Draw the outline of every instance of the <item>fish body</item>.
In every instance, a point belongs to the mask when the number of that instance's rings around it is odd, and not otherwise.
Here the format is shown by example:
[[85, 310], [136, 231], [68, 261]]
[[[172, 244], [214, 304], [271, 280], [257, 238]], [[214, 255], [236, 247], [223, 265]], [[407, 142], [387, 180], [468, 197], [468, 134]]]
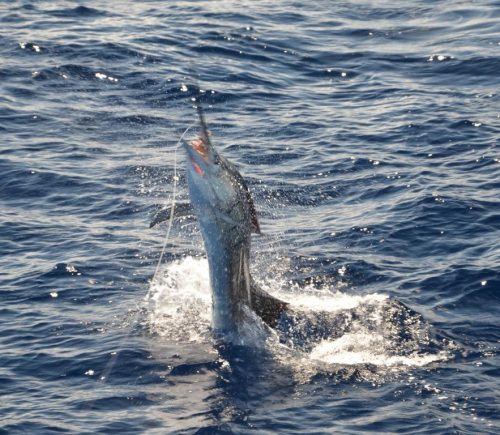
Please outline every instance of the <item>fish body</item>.
[[200, 227], [209, 265], [210, 285], [212, 293], [212, 328], [216, 334], [226, 336], [237, 334], [239, 326], [243, 320], [246, 309], [251, 309], [260, 316], [268, 325], [273, 326], [287, 304], [271, 296], [257, 288], [250, 275], [250, 258], [251, 232], [261, 233], [253, 201], [245, 181], [234, 165], [218, 153], [211, 142], [201, 107], [197, 105], [200, 122], [200, 133], [198, 138], [191, 142], [183, 142], [187, 157], [187, 176], [190, 200]]

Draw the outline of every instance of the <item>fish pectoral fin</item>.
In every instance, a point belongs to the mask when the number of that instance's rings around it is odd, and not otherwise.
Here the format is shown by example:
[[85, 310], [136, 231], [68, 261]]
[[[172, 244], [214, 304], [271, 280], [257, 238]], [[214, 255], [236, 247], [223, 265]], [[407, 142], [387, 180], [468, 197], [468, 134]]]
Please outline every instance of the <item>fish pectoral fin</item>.
[[[188, 202], [181, 203], [175, 204], [174, 209], [173, 217], [176, 218], [191, 216], [194, 216], [194, 211], [191, 204]], [[149, 226], [151, 228], [162, 222], [169, 220], [172, 214], [172, 208], [173, 207], [169, 206], [158, 211], [151, 222]]]
[[271, 327], [275, 327], [282, 313], [287, 310], [289, 304], [274, 297], [263, 290], [254, 282], [251, 283], [251, 297], [252, 309], [262, 318], [265, 323]]
[[237, 227], [241, 225], [237, 221], [233, 219], [228, 215], [218, 210], [216, 210], [215, 213], [216, 216], [223, 221], [233, 226]]

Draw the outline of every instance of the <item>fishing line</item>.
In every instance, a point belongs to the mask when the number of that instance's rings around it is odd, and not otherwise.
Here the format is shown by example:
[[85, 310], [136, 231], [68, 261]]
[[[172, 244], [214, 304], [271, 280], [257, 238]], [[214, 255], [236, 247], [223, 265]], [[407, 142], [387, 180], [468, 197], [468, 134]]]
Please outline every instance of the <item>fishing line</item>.
[[174, 149], [174, 172], [173, 181], [174, 179], [173, 187], [169, 223], [163, 245], [157, 265], [152, 280], [154, 282], [161, 265], [172, 227], [176, 201], [177, 187], [178, 182], [177, 169], [177, 150], [184, 137], [191, 128], [196, 125], [196, 121], [194, 123], [187, 127], [179, 139]]
[[[191, 125], [187, 127], [178, 140], [174, 149], [174, 180], [172, 196], [170, 215], [169, 219], [169, 223], [161, 252], [152, 280], [154, 282], [159, 271], [161, 265], [172, 227], [175, 208], [175, 204], [176, 198], [178, 177], [177, 176], [177, 150], [179, 146], [183, 140], [188, 131], [198, 123], [195, 120]], [[197, 106], [197, 110], [201, 110]], [[199, 89], [199, 86], [196, 87]], [[195, 99], [196, 102], [196, 96]]]
[[[171, 205], [169, 221], [161, 252], [155, 270], [151, 283], [154, 283], [156, 279], [161, 266], [172, 228], [175, 209], [178, 183], [177, 166], [177, 151], [186, 134], [188, 133], [190, 129], [197, 125], [198, 121], [196, 120], [186, 128], [178, 140], [174, 148], [174, 170], [172, 196], [170, 203]], [[112, 353], [112, 356], [106, 365], [98, 381], [103, 384], [107, 381], [108, 377], [115, 365], [121, 349], [123, 349], [125, 340], [128, 340], [133, 330], [130, 330], [119, 342], [117, 348], [118, 350]], [[131, 324], [132, 326], [135, 325], [141, 312], [138, 308], [136, 314]]]
[[[178, 182], [177, 169], [177, 150], [182, 141], [191, 128], [193, 128], [197, 123], [196, 121], [186, 128], [186, 130], [181, 135], [174, 148], [174, 168], [173, 185], [171, 201], [171, 208], [168, 226], [162, 249], [151, 283], [155, 282], [158, 273], [161, 265], [172, 228], [175, 208]], [[107, 381], [108, 377], [116, 363], [120, 350], [112, 353], [112, 357], [108, 362], [101, 375], [98, 381], [103, 384]], [[128, 334], [119, 341], [118, 349], [123, 349], [124, 341], [129, 339], [132, 331], [130, 330]], [[131, 325], [133, 326], [137, 321], [141, 311], [138, 309]]]

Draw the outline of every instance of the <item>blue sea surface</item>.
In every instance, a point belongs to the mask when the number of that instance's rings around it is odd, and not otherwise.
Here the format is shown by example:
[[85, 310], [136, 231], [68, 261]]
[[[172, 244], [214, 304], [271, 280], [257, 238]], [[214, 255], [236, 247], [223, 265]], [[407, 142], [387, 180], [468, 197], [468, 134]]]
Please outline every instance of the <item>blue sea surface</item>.
[[[0, 433], [294, 434], [367, 433], [444, 434], [500, 434], [500, 3], [496, 1], [410, 0], [399, 4], [380, 1], [115, 1], [0, 1]], [[254, 198], [263, 235], [253, 237], [253, 277], [268, 291], [311, 310], [359, 310], [344, 334], [324, 338], [309, 350], [297, 349], [272, 340], [227, 346], [215, 343], [210, 336], [210, 293], [206, 260], [195, 219], [176, 220], [166, 241], [167, 224], [150, 229], [148, 225], [159, 208], [175, 201], [188, 201], [183, 150], [176, 145], [182, 132], [197, 121], [191, 98], [202, 95], [214, 145], [243, 173]], [[381, 308], [386, 300], [396, 301], [409, 310], [388, 313]], [[163, 244], [166, 253], [157, 269]], [[185, 136], [196, 136], [195, 126]]]

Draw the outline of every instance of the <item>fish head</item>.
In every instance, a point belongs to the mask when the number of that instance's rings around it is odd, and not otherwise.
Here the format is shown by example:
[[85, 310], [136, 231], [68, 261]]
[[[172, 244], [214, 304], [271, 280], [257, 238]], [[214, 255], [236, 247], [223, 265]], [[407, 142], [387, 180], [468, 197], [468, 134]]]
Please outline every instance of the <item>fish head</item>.
[[[225, 224], [238, 228], [242, 234], [253, 232], [260, 234], [260, 230], [253, 201], [245, 181], [234, 165], [218, 153], [206, 134], [202, 133], [191, 142], [182, 142], [187, 153], [187, 166], [191, 200], [196, 209], [199, 202], [204, 213], [211, 211], [211, 216], [215, 215], [220, 218], [219, 224]], [[202, 216], [197, 217], [202, 221]]]
[[237, 233], [237, 239], [246, 240], [251, 231], [261, 234], [253, 201], [245, 181], [234, 165], [218, 153], [211, 141], [203, 110], [198, 100], [196, 106], [199, 119], [200, 131], [198, 137], [189, 143], [183, 140], [183, 144], [188, 156], [188, 180], [191, 202], [197, 212], [197, 217], [201, 223], [208, 220], [214, 221], [219, 229], [227, 235]]
[[202, 134], [190, 142], [183, 141], [184, 147], [187, 153], [187, 157], [189, 162], [188, 169], [194, 175], [196, 175], [195, 179], [199, 178], [204, 180], [208, 183], [210, 183], [210, 179], [218, 176], [220, 159], [219, 155], [206, 136], [205, 138]]

